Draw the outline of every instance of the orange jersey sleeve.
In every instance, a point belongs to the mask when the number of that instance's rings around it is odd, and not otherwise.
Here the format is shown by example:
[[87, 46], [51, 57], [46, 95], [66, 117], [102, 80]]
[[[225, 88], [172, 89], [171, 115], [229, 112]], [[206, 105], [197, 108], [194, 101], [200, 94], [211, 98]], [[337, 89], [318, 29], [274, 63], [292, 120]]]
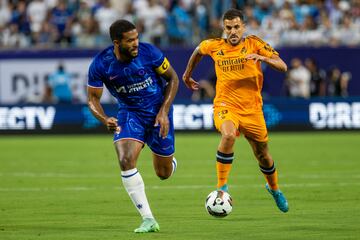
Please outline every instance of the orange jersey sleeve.
[[201, 54], [211, 56], [214, 61], [216, 76], [217, 76], [216, 93], [214, 104], [215, 107], [219, 106], [231, 108], [242, 114], [246, 114], [258, 112], [262, 111], [262, 101], [261, 92], [263, 84], [263, 75], [260, 62], [255, 63], [254, 60], [247, 60], [246, 55], [253, 53], [268, 57], [270, 57], [274, 54], [278, 54], [271, 46], [256, 36], [252, 35], [245, 38], [237, 45], [233, 46], [224, 39], [216, 39], [206, 40], [200, 43], [199, 50]]
[[258, 54], [267, 57], [271, 57], [273, 54], [278, 55], [279, 55], [269, 44], [265, 42], [261, 39], [258, 37], [254, 35], [251, 35], [247, 37], [254, 45], [254, 49], [256, 49]]
[[216, 51], [219, 47], [219, 43], [220, 43], [224, 40], [222, 39], [219, 38], [215, 39], [210, 39], [202, 41], [199, 46], [200, 53], [203, 55], [211, 55], [212, 52]]

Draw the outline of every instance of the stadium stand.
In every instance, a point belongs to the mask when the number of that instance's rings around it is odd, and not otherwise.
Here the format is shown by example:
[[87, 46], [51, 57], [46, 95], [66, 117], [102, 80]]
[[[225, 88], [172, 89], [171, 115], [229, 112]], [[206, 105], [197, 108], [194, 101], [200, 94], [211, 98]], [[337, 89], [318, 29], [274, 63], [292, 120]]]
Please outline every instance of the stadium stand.
[[360, 46], [360, 0], [323, 0], [319, 1], [311, 0], [226, 0], [222, 1], [216, 0], [102, 0], [0, 0], [0, 48], [50, 48], [54, 47], [71, 48], [87, 48], [102, 47], [108, 45], [110, 41], [107, 35], [108, 26], [114, 19], [123, 18], [133, 21], [137, 26], [141, 34], [142, 40], [150, 42], [162, 47], [178, 45], [185, 46], [192, 46], [196, 44], [202, 39], [220, 32], [221, 24], [221, 15], [224, 8], [235, 7], [243, 10], [245, 14], [249, 32], [255, 33], [275, 47], [282, 46]]

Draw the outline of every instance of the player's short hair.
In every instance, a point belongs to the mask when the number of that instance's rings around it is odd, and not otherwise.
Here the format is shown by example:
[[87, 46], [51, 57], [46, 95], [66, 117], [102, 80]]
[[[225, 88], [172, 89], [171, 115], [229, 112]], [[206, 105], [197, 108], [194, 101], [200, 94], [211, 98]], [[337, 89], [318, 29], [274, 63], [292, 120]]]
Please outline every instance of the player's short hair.
[[121, 40], [123, 36], [123, 33], [128, 32], [136, 28], [134, 24], [124, 19], [120, 19], [112, 23], [109, 29], [110, 37], [112, 41], [117, 40]]
[[243, 23], [244, 20], [244, 16], [241, 10], [235, 9], [236, 8], [231, 8], [225, 12], [223, 16], [223, 21], [226, 20], [231, 20], [237, 18], [238, 16]]

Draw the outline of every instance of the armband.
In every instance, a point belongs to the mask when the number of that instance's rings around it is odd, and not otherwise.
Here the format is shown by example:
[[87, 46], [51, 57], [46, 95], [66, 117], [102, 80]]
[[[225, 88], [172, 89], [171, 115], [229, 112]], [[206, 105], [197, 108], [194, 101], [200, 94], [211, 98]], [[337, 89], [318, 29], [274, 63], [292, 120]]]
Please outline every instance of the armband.
[[167, 71], [169, 69], [170, 65], [169, 60], [168, 62], [167, 58], [164, 58], [164, 60], [160, 66], [155, 69], [157, 73], [161, 75]]

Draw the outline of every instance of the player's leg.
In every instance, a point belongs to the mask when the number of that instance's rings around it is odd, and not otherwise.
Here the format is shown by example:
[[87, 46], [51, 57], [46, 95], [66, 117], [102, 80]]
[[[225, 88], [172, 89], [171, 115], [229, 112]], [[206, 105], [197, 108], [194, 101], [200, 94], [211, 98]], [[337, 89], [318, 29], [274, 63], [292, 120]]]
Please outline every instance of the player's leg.
[[134, 231], [136, 232], [145, 232], [158, 231], [159, 227], [152, 214], [145, 192], [144, 182], [138, 169], [136, 169], [138, 157], [144, 144], [145, 127], [141, 118], [135, 113], [131, 112], [125, 111], [119, 111], [117, 118], [118, 118], [118, 125], [122, 128], [120, 132], [114, 134], [114, 143], [120, 166], [121, 170], [122, 182], [132, 201], [143, 219], [141, 226]]
[[228, 191], [227, 183], [229, 174], [231, 170], [232, 164], [234, 157], [234, 152], [233, 148], [237, 135], [237, 129], [233, 121], [229, 120], [224, 120], [220, 126], [221, 138], [220, 143], [219, 143], [216, 156], [216, 160], [217, 182], [217, 188], [226, 191]]
[[278, 180], [278, 176], [276, 168], [272, 157], [269, 152], [268, 143], [268, 135], [265, 121], [264, 117], [262, 113], [250, 115], [245, 116], [240, 119], [242, 123], [241, 125], [242, 131], [246, 137], [252, 148], [255, 156], [258, 161], [260, 169], [264, 176], [267, 182], [266, 187], [271, 194], [274, 198], [279, 209], [284, 212], [288, 212], [288, 205], [287, 201], [285, 197], [279, 189]]
[[160, 135], [160, 126], [153, 127], [146, 137], [146, 142], [149, 147], [153, 153], [153, 165], [156, 173], [159, 178], [163, 180], [169, 178], [175, 171], [177, 167], [177, 162], [174, 156], [175, 148], [175, 141], [173, 120], [172, 116], [172, 112], [170, 112], [169, 117], [169, 129], [168, 134], [164, 139]]
[[153, 153], [153, 165], [156, 173], [158, 177], [162, 180], [164, 180], [170, 177], [176, 170], [177, 166], [177, 162], [174, 156], [173, 155], [167, 156], [162, 156], [155, 153]]
[[267, 142], [259, 142], [255, 140], [248, 138], [247, 139], [251, 146], [255, 156], [258, 161], [260, 170], [263, 173], [266, 180], [268, 184], [272, 190], [277, 190], [279, 189], [278, 182], [277, 170], [276, 170], [274, 162], [269, 152], [269, 150]]
[[139, 228], [135, 229], [135, 232], [151, 232], [158, 231], [159, 227], [153, 216], [146, 196], [144, 182], [139, 171], [137, 170], [136, 165], [139, 154], [142, 148], [144, 143], [134, 140], [126, 139], [122, 139], [115, 142], [115, 147], [119, 162], [121, 170], [121, 175], [123, 184], [133, 203], [137, 209], [143, 219], [143, 222]]
[[238, 135], [238, 123], [238, 119], [237, 115], [225, 108], [221, 107], [215, 107], [214, 110], [214, 123], [216, 128], [221, 134], [221, 139], [217, 149], [216, 158], [217, 184], [217, 188], [221, 190], [228, 191], [228, 187], [227, 183], [229, 174], [231, 170], [232, 164], [234, 157], [234, 152], [233, 147], [235, 143], [235, 140]]
[[279, 188], [278, 181], [278, 176], [276, 168], [273, 160], [270, 154], [267, 142], [259, 142], [253, 139], [247, 138], [252, 148], [257, 160], [258, 160], [260, 169], [264, 176], [267, 182], [266, 188], [273, 197], [279, 209], [283, 212], [288, 212], [288, 203], [285, 197]]

